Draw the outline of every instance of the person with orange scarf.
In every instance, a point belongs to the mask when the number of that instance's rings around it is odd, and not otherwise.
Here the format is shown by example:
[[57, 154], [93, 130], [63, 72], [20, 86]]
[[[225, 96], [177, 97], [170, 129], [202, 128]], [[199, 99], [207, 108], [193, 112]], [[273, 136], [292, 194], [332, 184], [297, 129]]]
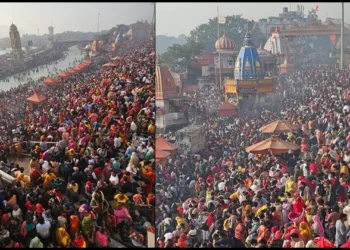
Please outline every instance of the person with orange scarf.
[[76, 215], [71, 215], [70, 218], [69, 231], [71, 235], [73, 235], [79, 232], [80, 230], [80, 221], [78, 216]]

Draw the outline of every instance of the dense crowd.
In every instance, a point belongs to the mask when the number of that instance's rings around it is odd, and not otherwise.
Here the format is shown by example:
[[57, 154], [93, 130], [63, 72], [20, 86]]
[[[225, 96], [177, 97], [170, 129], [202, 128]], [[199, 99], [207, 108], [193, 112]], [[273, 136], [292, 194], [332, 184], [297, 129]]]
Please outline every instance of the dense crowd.
[[[153, 168], [154, 150], [154, 113], [155, 109], [154, 84], [154, 42], [149, 40], [140, 42], [130, 42], [124, 53], [118, 53], [119, 60], [115, 61], [116, 67], [108, 68], [102, 67], [104, 60], [100, 63], [94, 62], [85, 70], [58, 82], [57, 86], [42, 86], [35, 88], [35, 83], [31, 82], [1, 93], [0, 131], [1, 135], [0, 169], [14, 177], [14, 181], [0, 190], [0, 211], [1, 215], [0, 244], [1, 248], [28, 247], [32, 248], [47, 247], [81, 248], [90, 247], [116, 247], [121, 245], [141, 247], [147, 245], [147, 231], [153, 231], [155, 201], [154, 190], [155, 176]], [[41, 105], [27, 105], [26, 98], [33, 94], [33, 89], [48, 100]], [[10, 161], [9, 157], [22, 159], [25, 147], [30, 147], [30, 162], [23, 167]], [[34, 145], [25, 142], [34, 141]]]
[[44, 65], [48, 64], [63, 58], [64, 56], [64, 51], [68, 49], [63, 46], [57, 46], [53, 49], [48, 49], [44, 50], [39, 53], [29, 55], [28, 53], [26, 57], [20, 60], [9, 60], [5, 58], [0, 59], [0, 79], [5, 79], [5, 78], [22, 72], [31, 69]]
[[[219, 117], [214, 110], [223, 102], [219, 90], [214, 87], [203, 89], [192, 99], [192, 105], [196, 111], [196, 123], [206, 127], [207, 148], [199, 152], [195, 152], [183, 147], [174, 155], [156, 165], [157, 187], [156, 199], [161, 205], [156, 209], [157, 246], [161, 248], [186, 248], [193, 247], [204, 248], [213, 247], [217, 248], [228, 247], [314, 248], [337, 247], [346, 248], [350, 246], [350, 208], [348, 188], [350, 181], [349, 171], [350, 163], [350, 70], [338, 70], [328, 66], [313, 66], [279, 75], [278, 98], [279, 113], [265, 110], [258, 116], [248, 118], [242, 114], [237, 118], [229, 118]], [[300, 150], [277, 155], [260, 155], [246, 152], [245, 148], [269, 137], [258, 131], [260, 127], [278, 119], [286, 120], [298, 126], [298, 131], [279, 134], [280, 138], [300, 145]]]

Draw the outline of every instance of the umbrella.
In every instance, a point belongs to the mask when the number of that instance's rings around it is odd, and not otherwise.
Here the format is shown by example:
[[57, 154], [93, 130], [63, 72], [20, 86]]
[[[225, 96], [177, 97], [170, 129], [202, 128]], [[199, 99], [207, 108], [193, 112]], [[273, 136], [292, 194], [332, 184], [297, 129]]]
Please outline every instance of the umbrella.
[[50, 78], [46, 78], [44, 81], [44, 84], [47, 85], [55, 85], [57, 83], [56, 80], [53, 79], [49, 77]]
[[61, 72], [58, 76], [58, 77], [63, 78], [68, 78], [69, 77], [69, 73], [63, 72]]
[[297, 130], [297, 126], [289, 122], [282, 120], [277, 120], [260, 128], [259, 131], [263, 133], [277, 133], [288, 132]]
[[272, 137], [261, 142], [255, 144], [246, 148], [247, 153], [266, 154], [275, 154], [286, 153], [290, 150], [297, 150], [301, 148], [296, 144], [281, 140], [281, 139], [275, 136], [272, 136]]
[[104, 64], [103, 67], [116, 67], [117, 65], [113, 63], [109, 62], [111, 63]]

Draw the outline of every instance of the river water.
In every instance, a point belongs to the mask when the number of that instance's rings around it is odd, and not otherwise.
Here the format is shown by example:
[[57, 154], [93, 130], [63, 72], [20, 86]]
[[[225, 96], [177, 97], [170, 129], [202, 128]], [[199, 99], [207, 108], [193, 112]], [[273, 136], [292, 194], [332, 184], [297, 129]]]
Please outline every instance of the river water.
[[[55, 72], [57, 72], [55, 75], [62, 71], [66, 70], [67, 68], [75, 66], [73, 61], [77, 61], [79, 62], [75, 64], [79, 64], [79, 63], [84, 57], [84, 56], [78, 48], [77, 46], [73, 46], [68, 49], [67, 55], [64, 60], [59, 60], [58, 59], [57, 64], [52, 64], [54, 63], [48, 64], [47, 70], [46, 65], [43, 65], [45, 68], [41, 70], [39, 67], [39, 72], [33, 72], [34, 69], [36, 70], [37, 68], [31, 69], [30, 76], [35, 81], [42, 77], [46, 77]], [[8, 90], [13, 87], [15, 87], [27, 81], [26, 80], [27, 76], [23, 78], [25, 78], [25, 80], [18, 80], [13, 77], [16, 76], [20, 76], [21, 74], [22, 73], [5, 78], [11, 80], [8, 82], [3, 81], [5, 80], [0, 80], [0, 90]], [[54, 70], [55, 67], [57, 71]]]

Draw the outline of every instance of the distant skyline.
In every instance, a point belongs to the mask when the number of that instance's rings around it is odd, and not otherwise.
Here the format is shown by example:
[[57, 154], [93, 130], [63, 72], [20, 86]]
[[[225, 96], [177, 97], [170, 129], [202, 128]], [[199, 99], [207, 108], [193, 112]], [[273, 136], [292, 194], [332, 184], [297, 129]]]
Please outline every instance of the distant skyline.
[[[320, 19], [324, 20], [328, 17], [341, 19], [341, 2], [331, 2], [295, 3], [284, 2], [274, 3], [270, 2], [260, 3], [247, 3], [241, 2], [223, 3], [217, 2], [219, 3], [156, 3], [156, 34], [159, 35], [178, 36], [182, 34], [189, 35], [190, 31], [194, 29], [199, 25], [208, 22], [208, 20], [217, 16], [217, 5], [219, 8], [220, 14], [225, 16], [242, 14], [242, 17], [251, 20], [257, 21], [262, 18], [267, 18], [270, 16], [277, 16], [283, 11], [283, 7], [287, 7], [293, 11], [297, 10], [297, 5], [304, 5], [306, 16], [310, 10], [318, 5], [320, 10], [317, 13]], [[346, 23], [350, 23], [350, 3], [344, 3], [344, 18]]]
[[13, 22], [19, 29], [31, 34], [38, 34], [39, 28], [39, 35], [48, 34], [48, 27], [52, 24], [55, 33], [61, 33], [65, 31], [97, 32], [98, 20], [98, 13], [100, 13], [99, 30], [108, 30], [118, 24], [131, 24], [139, 20], [143, 20], [152, 21], [153, 11], [153, 7], [151, 3], [141, 2], [138, 3], [134, 2], [130, 3], [126, 2], [121, 3], [103, 2], [79, 3], [75, 2], [69, 3], [52, 2], [36, 3], [13, 3], [8, 2], [4, 3], [0, 3], [0, 8], [1, 12], [0, 19], [0, 26], [10, 26]]

